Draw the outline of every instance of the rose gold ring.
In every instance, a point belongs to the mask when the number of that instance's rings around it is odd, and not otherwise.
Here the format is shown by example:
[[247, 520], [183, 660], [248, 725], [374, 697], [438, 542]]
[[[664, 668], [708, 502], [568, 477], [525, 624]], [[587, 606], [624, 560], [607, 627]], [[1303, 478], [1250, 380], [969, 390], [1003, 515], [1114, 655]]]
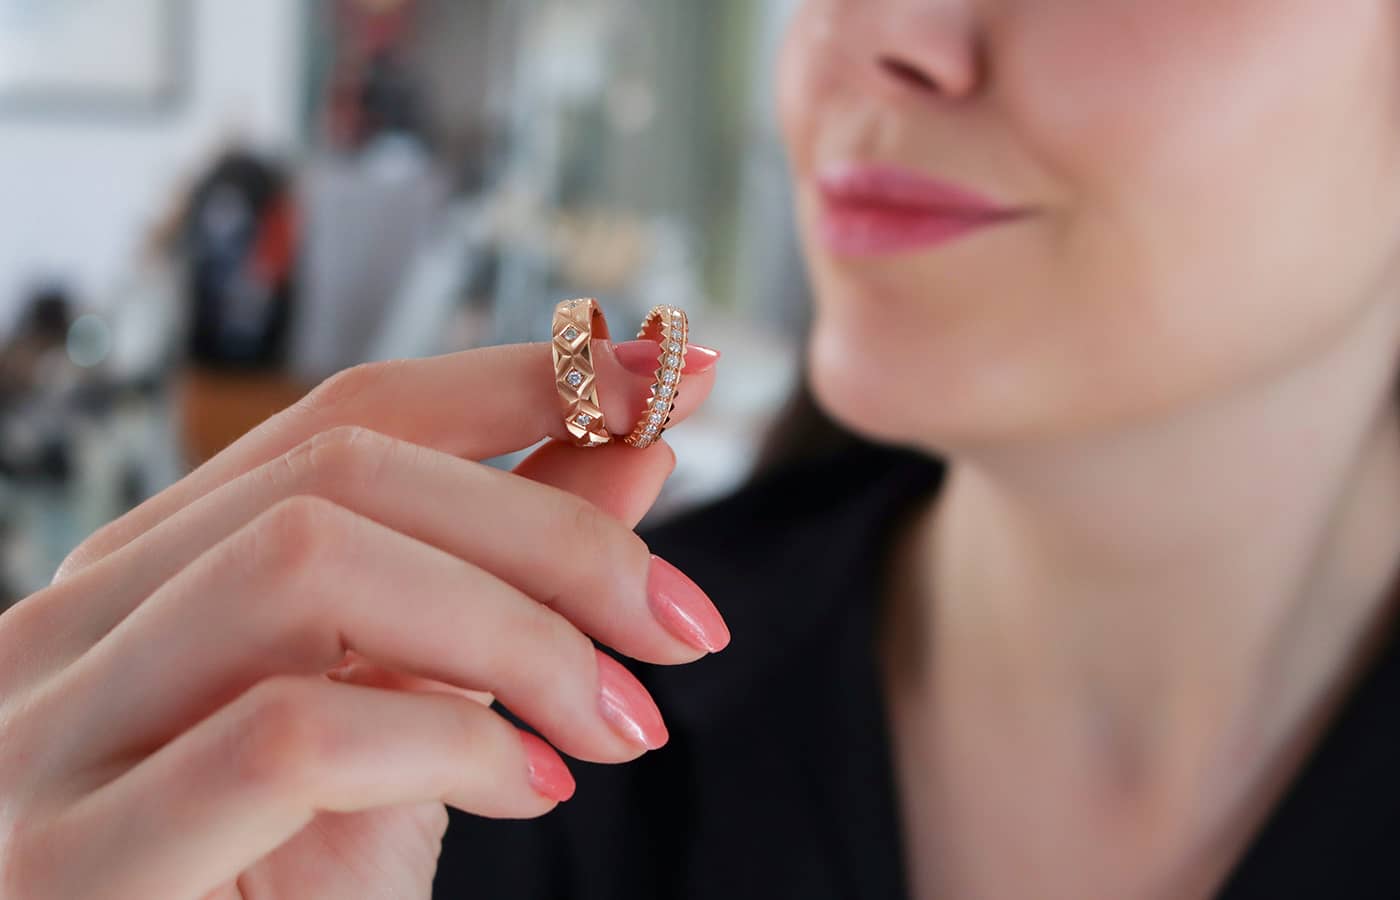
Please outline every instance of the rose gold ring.
[[665, 431], [674, 402], [679, 393], [680, 374], [686, 350], [688, 333], [688, 319], [684, 311], [677, 307], [664, 304], [652, 307], [637, 334], [638, 339], [654, 339], [658, 341], [658, 363], [646, 408], [631, 433], [624, 439], [625, 443], [640, 449], [648, 446]]
[[594, 297], [563, 300], [556, 305], [553, 317], [553, 354], [556, 384], [565, 405], [564, 422], [575, 446], [596, 447], [609, 443], [612, 437], [605, 427], [604, 418], [597, 395], [596, 376], [591, 357], [591, 339], [609, 339], [609, 332], [601, 309]]

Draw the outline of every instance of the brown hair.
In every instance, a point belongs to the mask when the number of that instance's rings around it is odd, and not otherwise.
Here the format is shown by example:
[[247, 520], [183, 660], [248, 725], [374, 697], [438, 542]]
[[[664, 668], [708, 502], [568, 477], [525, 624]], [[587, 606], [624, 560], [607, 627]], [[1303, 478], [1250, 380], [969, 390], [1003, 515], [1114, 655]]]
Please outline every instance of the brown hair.
[[[817, 404], [807, 378], [803, 374], [761, 442], [751, 477], [757, 478], [771, 469], [798, 462], [825, 457], [864, 442], [864, 439], [830, 417]], [[799, 371], [806, 373], [805, 351]]]

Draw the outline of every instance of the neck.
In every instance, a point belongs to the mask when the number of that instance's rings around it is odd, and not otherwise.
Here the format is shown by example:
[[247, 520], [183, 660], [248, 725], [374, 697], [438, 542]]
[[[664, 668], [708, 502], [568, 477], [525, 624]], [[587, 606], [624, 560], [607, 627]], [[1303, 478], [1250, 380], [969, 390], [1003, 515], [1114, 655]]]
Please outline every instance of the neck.
[[947, 484], [914, 533], [917, 595], [936, 625], [928, 634], [939, 673], [966, 660], [979, 689], [996, 693], [996, 708], [1037, 716], [1066, 743], [1090, 751], [1087, 760], [1132, 792], [1199, 800], [1202, 791], [1240, 780], [1239, 760], [1288, 752], [1280, 746], [1307, 729], [1364, 656], [1366, 637], [1385, 613], [1400, 554], [1400, 413], [1394, 395], [1399, 306], [1393, 304], [1329, 355], [1304, 368], [1132, 429], [1029, 446], [982, 448], [952, 455]]

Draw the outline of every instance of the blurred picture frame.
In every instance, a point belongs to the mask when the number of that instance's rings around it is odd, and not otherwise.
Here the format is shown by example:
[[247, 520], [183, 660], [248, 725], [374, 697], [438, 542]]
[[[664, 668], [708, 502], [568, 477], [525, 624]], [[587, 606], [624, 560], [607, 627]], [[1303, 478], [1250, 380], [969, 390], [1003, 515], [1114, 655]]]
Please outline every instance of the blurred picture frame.
[[141, 115], [159, 113], [177, 105], [183, 96], [187, 39], [187, 0], [0, 0], [0, 117]]

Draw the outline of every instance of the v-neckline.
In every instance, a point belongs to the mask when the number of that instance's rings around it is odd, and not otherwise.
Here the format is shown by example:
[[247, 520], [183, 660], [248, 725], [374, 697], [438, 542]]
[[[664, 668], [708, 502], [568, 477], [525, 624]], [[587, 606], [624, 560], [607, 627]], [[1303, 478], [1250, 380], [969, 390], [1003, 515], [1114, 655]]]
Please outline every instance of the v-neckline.
[[[1389, 860], [1386, 849], [1400, 837], [1400, 638], [1400, 563], [1398, 559], [1382, 618], [1387, 631], [1352, 678], [1312, 745], [1225, 872], [1210, 900], [1245, 900], [1291, 896], [1345, 896], [1350, 900], [1400, 896], [1400, 870], [1388, 866], [1383, 884], [1374, 869], [1346, 863], [1370, 851], [1377, 862]], [[899, 497], [872, 530], [864, 581], [867, 602], [852, 605], [853, 621], [842, 642], [852, 685], [864, 698], [850, 705], [841, 727], [862, 728], [871, 736], [870, 754], [832, 786], [833, 809], [849, 803], [888, 823], [881, 830], [845, 835], [836, 851], [857, 885], [860, 866], [882, 858], [894, 872], [900, 900], [912, 899], [911, 840], [905, 832], [892, 704], [877, 644], [888, 600], [884, 550], [914, 496]], [[939, 469], [927, 499], [934, 500], [946, 481], [946, 463], [934, 460]]]

